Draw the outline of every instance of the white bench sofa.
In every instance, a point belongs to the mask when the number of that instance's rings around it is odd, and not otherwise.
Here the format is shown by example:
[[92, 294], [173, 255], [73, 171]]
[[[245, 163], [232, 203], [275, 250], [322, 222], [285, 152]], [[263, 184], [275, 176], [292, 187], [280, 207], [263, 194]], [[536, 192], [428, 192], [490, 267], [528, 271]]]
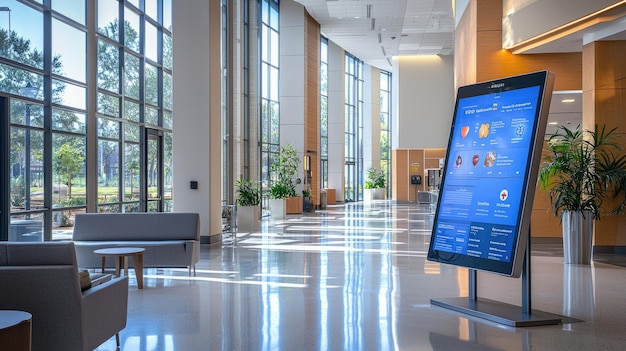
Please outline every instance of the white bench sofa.
[[[200, 246], [199, 217], [198, 213], [159, 213], [86, 213], [76, 214], [73, 233], [73, 239], [76, 249], [78, 266], [82, 268], [100, 268], [102, 263], [101, 257], [94, 254], [94, 250], [105, 248], [120, 247], [138, 247], [145, 248], [143, 263], [144, 268], [165, 268], [184, 267], [189, 268], [190, 276], [192, 268], [195, 276], [195, 265], [199, 259]], [[114, 260], [108, 259], [106, 267], [114, 267]]]

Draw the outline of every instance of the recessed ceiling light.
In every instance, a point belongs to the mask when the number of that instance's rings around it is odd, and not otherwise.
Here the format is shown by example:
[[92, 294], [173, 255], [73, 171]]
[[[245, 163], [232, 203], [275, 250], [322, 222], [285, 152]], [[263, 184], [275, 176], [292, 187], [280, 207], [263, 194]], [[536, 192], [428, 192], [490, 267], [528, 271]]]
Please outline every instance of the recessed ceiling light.
[[552, 125], [558, 125], [558, 122], [550, 122], [547, 124]]
[[562, 103], [571, 103], [577, 101], [574, 99], [564, 99], [563, 98]]
[[360, 16], [354, 16], [354, 19], [360, 19]]

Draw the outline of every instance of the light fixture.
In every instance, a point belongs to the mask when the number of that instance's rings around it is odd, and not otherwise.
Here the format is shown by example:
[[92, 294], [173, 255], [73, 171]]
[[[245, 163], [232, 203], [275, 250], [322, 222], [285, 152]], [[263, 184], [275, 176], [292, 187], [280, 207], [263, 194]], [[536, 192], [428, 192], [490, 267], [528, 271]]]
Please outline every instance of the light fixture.
[[37, 97], [39, 90], [39, 88], [33, 86], [30, 81], [28, 81], [26, 86], [23, 87], [19, 89], [20, 95], [33, 99]]
[[569, 99], [564, 99], [560, 101], [563, 103], [572, 103], [576, 101], [576, 100], [571, 98]]
[[366, 9], [367, 14], [367, 17], [368, 19], [371, 18], [372, 12], [372, 5], [370, 4], [367, 5], [367, 11]]
[[378, 43], [382, 43], [382, 38], [380, 33], [378, 33]]
[[0, 12], [8, 12], [8, 24], [9, 34], [11, 31], [11, 9], [9, 7], [5, 6], [1, 7], [0, 8]]
[[370, 21], [370, 30], [374, 30], [375, 28], [375, 18], [371, 18]]
[[381, 50], [384, 56], [386, 56], [386, 52], [384, 46], [381, 46]]
[[547, 124], [552, 125], [558, 125], [558, 122], [550, 122]]

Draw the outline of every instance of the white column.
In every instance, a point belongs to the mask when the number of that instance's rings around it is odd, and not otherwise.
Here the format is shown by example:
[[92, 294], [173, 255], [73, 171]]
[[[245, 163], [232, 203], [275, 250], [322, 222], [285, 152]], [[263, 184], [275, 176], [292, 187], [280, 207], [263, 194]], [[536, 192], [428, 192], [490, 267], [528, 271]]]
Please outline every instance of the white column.
[[[220, 48], [220, 9], [219, 2], [201, 2], [179, 1], [173, 7], [174, 64], [173, 97], [173, 207], [175, 212], [195, 212], [200, 214], [202, 243], [212, 243], [221, 239], [221, 175], [220, 84], [220, 66], [219, 62]], [[190, 189], [190, 181], [198, 181], [198, 190]]]
[[380, 69], [365, 64], [364, 67], [363, 118], [363, 160], [364, 164], [365, 180], [367, 179], [366, 171], [372, 167], [380, 170]]
[[[280, 116], [280, 145], [292, 144], [297, 152], [301, 161], [304, 155], [305, 103], [305, 10], [302, 5], [293, 1], [280, 1]], [[304, 180], [302, 166], [300, 163], [298, 174], [299, 179]], [[302, 183], [295, 188], [298, 194], [302, 189]]]

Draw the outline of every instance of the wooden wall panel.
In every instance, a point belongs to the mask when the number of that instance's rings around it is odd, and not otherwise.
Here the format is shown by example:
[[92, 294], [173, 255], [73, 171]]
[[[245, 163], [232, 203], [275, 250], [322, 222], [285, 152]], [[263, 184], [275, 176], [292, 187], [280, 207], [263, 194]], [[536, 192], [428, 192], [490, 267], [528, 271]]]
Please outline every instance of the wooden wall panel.
[[[460, 58], [455, 60], [455, 87], [494, 79], [546, 69], [556, 73], [555, 90], [581, 90], [582, 86], [583, 55], [579, 53], [516, 55], [502, 48], [502, 0], [470, 0], [468, 7], [462, 16], [455, 33], [455, 57]], [[533, 236], [560, 237], [560, 221], [549, 213], [549, 203], [545, 201], [546, 192], [538, 189], [533, 207], [531, 223]]]
[[406, 166], [408, 162], [409, 158], [409, 154], [408, 150], [404, 149], [396, 149], [392, 151], [393, 156], [392, 160], [392, 164], [395, 164], [392, 172], [393, 176], [392, 189], [392, 195], [394, 200], [399, 201], [408, 201], [409, 182], [409, 178], [406, 170]]
[[[413, 202], [416, 201], [416, 192], [419, 190], [427, 190], [427, 169], [439, 168], [439, 159], [445, 157], [445, 149], [436, 148], [434, 149], [395, 149], [392, 153], [392, 198], [397, 201], [404, 202], [409, 201]], [[418, 185], [411, 184], [410, 179], [413, 174], [419, 174], [422, 178], [422, 183]], [[418, 164], [416, 172], [412, 168], [412, 164]]]
[[455, 33], [455, 57], [464, 59], [454, 59], [454, 70], [455, 88], [464, 85], [476, 82], [476, 50], [477, 46], [476, 39], [477, 29], [476, 31], [477, 15], [476, 11], [477, 6], [475, 1], [470, 1], [457, 26]]
[[320, 75], [320, 25], [306, 12], [305, 41], [306, 39], [305, 48], [305, 108], [304, 155], [311, 157], [311, 200], [314, 205], [320, 205], [319, 199], [320, 183], [321, 178], [320, 173], [320, 87], [319, 79]]
[[[406, 201], [416, 201], [416, 191], [424, 189], [424, 181], [425, 153], [423, 149], [408, 149], [409, 154], [409, 158], [407, 163], [403, 171], [407, 173], [407, 177], [406, 181], [408, 186], [407, 188]], [[418, 185], [410, 184], [411, 175], [418, 174], [422, 176], [422, 184]], [[412, 167], [413, 164], [417, 164], [417, 170], [415, 173]]]
[[578, 90], [582, 89], [582, 53], [547, 54], [515, 55], [508, 51], [502, 49], [502, 31], [486, 31], [477, 33], [477, 40], [478, 44], [477, 53], [477, 59], [476, 78], [478, 82], [484, 81], [541, 70], [549, 70], [555, 73], [555, 85], [554, 90]]
[[[618, 127], [617, 131], [621, 138], [620, 144], [626, 144], [626, 59], [626, 41], [602, 41], [588, 44], [583, 47], [583, 62], [586, 68], [583, 74], [584, 89], [583, 94], [583, 126], [587, 129], [593, 128], [595, 124], [605, 125], [609, 128]], [[604, 216], [600, 221], [596, 221], [594, 240], [594, 244], [600, 246], [626, 246], [626, 215], [610, 216]]]

